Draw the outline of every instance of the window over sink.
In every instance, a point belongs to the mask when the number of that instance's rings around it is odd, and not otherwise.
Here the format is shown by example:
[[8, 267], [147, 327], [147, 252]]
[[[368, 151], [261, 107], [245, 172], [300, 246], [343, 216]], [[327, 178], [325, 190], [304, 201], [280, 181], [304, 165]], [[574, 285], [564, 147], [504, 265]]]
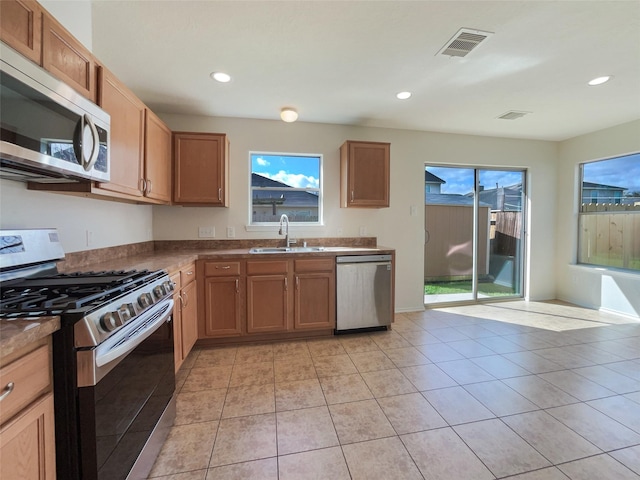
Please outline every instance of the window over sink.
[[322, 225], [322, 154], [312, 154], [250, 152], [251, 173], [250, 178], [250, 225], [277, 225], [282, 214], [286, 214], [291, 224]]

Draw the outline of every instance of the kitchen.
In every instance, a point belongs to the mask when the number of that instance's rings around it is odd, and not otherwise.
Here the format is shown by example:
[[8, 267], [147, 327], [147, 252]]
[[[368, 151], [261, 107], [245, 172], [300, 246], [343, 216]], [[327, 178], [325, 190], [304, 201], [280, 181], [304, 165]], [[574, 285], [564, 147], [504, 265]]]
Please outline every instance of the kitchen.
[[[66, 253], [158, 240], [196, 240], [199, 226], [215, 226], [216, 238], [224, 239], [227, 226], [234, 227], [237, 237], [244, 239], [278, 239], [277, 228], [255, 231], [246, 229], [248, 163], [246, 156], [249, 151], [319, 152], [324, 155], [325, 227], [318, 229], [291, 228], [294, 236], [301, 238], [334, 237], [358, 237], [363, 226], [367, 236], [377, 237], [377, 242], [397, 250], [396, 312], [418, 311], [423, 308], [421, 291], [422, 273], [414, 267], [421, 264], [423, 229], [420, 216], [411, 216], [411, 207], [422, 204], [421, 172], [424, 161], [473, 157], [470, 164], [511, 166], [517, 157], [517, 166], [527, 168], [531, 179], [530, 200], [530, 268], [528, 272], [526, 299], [540, 300], [557, 298], [595, 307], [585, 288], [570, 288], [570, 281], [589, 286], [594, 280], [569, 266], [571, 254], [571, 195], [570, 189], [549, 191], [548, 184], [573, 183], [574, 165], [578, 162], [637, 150], [638, 120], [561, 142], [478, 136], [304, 122], [285, 124], [277, 120], [270, 120], [167, 114], [159, 110], [160, 117], [175, 131], [225, 132], [231, 141], [229, 209], [137, 205], [29, 191], [21, 183], [2, 181], [2, 228], [58, 227]], [[391, 209], [365, 210], [339, 209], [339, 148], [345, 139], [353, 139], [390, 142], [392, 146]], [[82, 19], [91, 18], [90, 6], [84, 5], [78, 10], [60, 2], [43, 2], [46, 7], [87, 45], [91, 45], [91, 35]], [[557, 203], [568, 207], [558, 209], [556, 221], [548, 222], [548, 212], [555, 211]], [[605, 288], [617, 288], [607, 282]], [[534, 181], [543, 177], [546, 182]]]

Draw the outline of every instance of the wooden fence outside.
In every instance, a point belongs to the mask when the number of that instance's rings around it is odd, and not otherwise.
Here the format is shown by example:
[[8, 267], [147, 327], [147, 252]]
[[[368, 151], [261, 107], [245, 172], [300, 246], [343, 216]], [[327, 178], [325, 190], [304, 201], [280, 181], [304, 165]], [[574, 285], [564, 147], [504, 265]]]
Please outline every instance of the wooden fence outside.
[[580, 215], [580, 227], [578, 262], [583, 263], [616, 267], [635, 270], [640, 270], [640, 213], [640, 205], [592, 204], [582, 204], [581, 212], [589, 212], [594, 214]]
[[491, 226], [490, 237], [492, 249], [490, 253], [494, 254], [517, 257], [523, 228], [523, 212], [519, 211], [493, 211], [491, 214]]

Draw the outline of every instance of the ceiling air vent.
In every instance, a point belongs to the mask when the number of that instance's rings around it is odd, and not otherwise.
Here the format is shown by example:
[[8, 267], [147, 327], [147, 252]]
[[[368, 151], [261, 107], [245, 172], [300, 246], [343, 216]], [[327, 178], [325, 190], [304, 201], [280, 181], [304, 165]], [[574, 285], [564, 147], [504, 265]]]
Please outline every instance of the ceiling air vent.
[[483, 41], [494, 33], [463, 28], [454, 35], [436, 55], [440, 54], [448, 56], [464, 57]]
[[514, 120], [522, 117], [532, 112], [522, 111], [509, 111], [497, 117], [499, 119], [510, 120]]

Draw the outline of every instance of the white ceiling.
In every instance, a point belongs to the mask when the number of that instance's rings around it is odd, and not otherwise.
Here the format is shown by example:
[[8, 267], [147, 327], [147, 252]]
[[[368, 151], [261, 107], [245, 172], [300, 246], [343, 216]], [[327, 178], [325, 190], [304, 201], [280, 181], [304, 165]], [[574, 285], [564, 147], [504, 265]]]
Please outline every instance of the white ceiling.
[[[640, 118], [640, 1], [148, 1], [92, 0], [94, 54], [156, 112], [278, 120], [281, 107], [292, 106], [299, 111], [301, 121], [549, 140], [562, 140]], [[435, 55], [461, 27], [495, 33], [464, 58]], [[208, 77], [212, 71], [225, 71], [234, 77], [228, 85], [215, 82]], [[614, 75], [615, 79], [599, 87], [588, 87], [587, 81], [601, 75]], [[533, 112], [515, 121], [495, 118], [510, 110]], [[414, 93], [408, 101], [396, 100], [395, 93], [406, 90]]]

